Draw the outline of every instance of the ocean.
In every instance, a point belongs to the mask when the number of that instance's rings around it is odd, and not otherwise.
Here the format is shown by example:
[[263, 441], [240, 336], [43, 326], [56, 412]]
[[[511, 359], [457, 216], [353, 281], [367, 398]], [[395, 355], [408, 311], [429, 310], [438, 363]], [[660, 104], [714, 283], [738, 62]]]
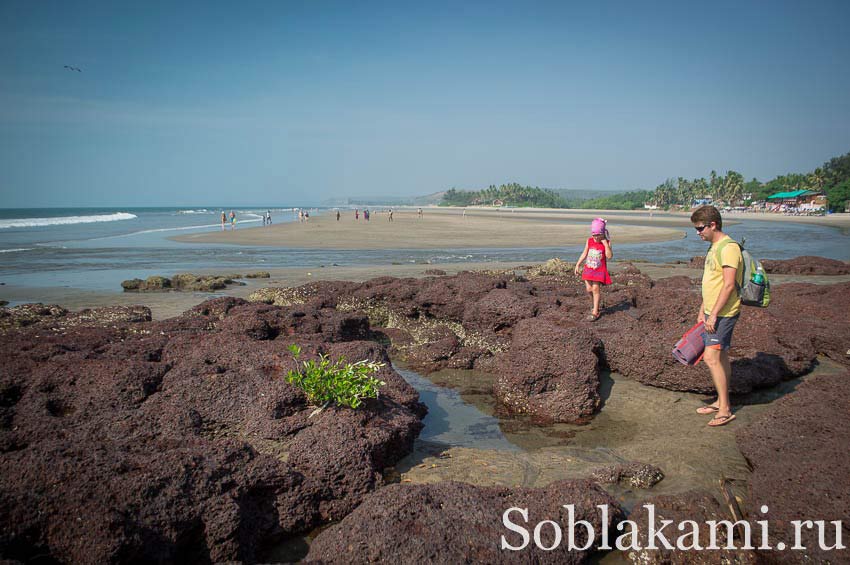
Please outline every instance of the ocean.
[[[404, 250], [314, 250], [174, 242], [167, 238], [176, 234], [220, 230], [221, 206], [188, 208], [88, 208], [0, 209], [0, 284], [35, 287], [68, 287], [89, 290], [121, 292], [120, 281], [158, 274], [169, 276], [179, 272], [208, 271], [231, 273], [290, 267], [352, 266], [478, 262], [541, 262], [556, 256], [572, 262], [580, 252], [583, 246], [571, 245], [524, 249], [495, 249], [491, 248]], [[815, 255], [850, 261], [850, 238], [837, 229], [818, 225], [768, 222], [740, 216], [741, 223], [728, 226], [726, 232], [739, 241], [745, 239], [751, 252], [761, 259], [785, 259], [802, 255]], [[682, 240], [642, 244], [615, 244], [616, 260], [641, 260], [655, 262], [686, 261], [695, 255], [704, 255], [707, 246], [685, 225]], [[269, 208], [244, 207], [235, 209], [238, 228], [262, 226], [262, 216]], [[275, 207], [270, 209], [274, 223], [297, 221], [297, 214], [292, 207]], [[311, 214], [324, 212], [314, 208]]]

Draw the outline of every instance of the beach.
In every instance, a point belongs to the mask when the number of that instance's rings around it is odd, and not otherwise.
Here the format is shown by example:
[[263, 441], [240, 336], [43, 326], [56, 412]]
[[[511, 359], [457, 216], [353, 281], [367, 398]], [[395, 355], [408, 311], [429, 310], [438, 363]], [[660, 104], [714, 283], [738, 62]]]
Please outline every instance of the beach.
[[[682, 229], [690, 229], [690, 213], [631, 211], [536, 209], [450, 208], [426, 208], [421, 220], [415, 210], [394, 211], [392, 223], [385, 212], [373, 212], [371, 221], [355, 220], [353, 211], [345, 210], [339, 222], [332, 211], [318, 215], [302, 223], [296, 222], [175, 236], [169, 239], [177, 242], [282, 247], [298, 249], [325, 249], [346, 250], [389, 249], [526, 248], [581, 244], [587, 239], [590, 220], [600, 216], [608, 220], [612, 243], [647, 243], [682, 239]], [[850, 214], [835, 214], [821, 217], [787, 216], [772, 214], [728, 214], [725, 221], [729, 226], [750, 220], [828, 226], [847, 232], [850, 228]]]
[[[338, 250], [401, 249], [516, 248], [551, 247], [584, 243], [589, 235], [589, 221], [596, 216], [591, 213], [563, 212], [547, 209], [517, 210], [467, 209], [445, 208], [427, 209], [420, 220], [415, 210], [395, 211], [391, 222], [386, 212], [373, 212], [369, 223], [362, 218], [355, 220], [353, 211], [347, 209], [338, 222], [333, 211], [310, 217], [308, 222], [290, 222], [257, 227], [174, 236], [171, 240], [187, 243], [206, 243], [282, 247], [302, 249], [334, 249]], [[612, 241], [623, 243], [654, 242], [681, 239], [681, 231], [674, 228], [688, 227], [687, 219], [671, 216], [659, 219], [614, 215], [610, 230]], [[630, 225], [626, 228], [613, 219], [628, 218]]]

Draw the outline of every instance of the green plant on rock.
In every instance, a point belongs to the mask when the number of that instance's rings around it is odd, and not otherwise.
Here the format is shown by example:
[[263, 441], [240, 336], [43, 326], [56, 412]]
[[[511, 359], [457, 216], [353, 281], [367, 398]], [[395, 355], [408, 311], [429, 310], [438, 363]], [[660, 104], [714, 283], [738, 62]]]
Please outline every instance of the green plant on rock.
[[373, 376], [385, 364], [363, 360], [353, 363], [347, 363], [344, 357], [332, 361], [328, 355], [321, 354], [318, 360], [299, 361], [301, 348], [294, 344], [288, 348], [294, 360], [301, 365], [299, 370], [289, 370], [286, 381], [300, 388], [306, 393], [310, 403], [324, 407], [332, 402], [336, 404], [354, 409], [358, 408], [365, 399], [378, 397], [380, 387], [387, 384]]

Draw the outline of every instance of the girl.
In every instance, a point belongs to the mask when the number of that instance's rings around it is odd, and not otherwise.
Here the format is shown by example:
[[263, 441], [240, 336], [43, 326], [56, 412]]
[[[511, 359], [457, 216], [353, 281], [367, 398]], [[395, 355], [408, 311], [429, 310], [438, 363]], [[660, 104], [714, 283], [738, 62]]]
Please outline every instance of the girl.
[[607, 260], [613, 258], [613, 253], [606, 226], [606, 221], [601, 218], [595, 218], [591, 224], [591, 236], [587, 241], [584, 250], [575, 265], [574, 272], [578, 276], [581, 263], [585, 261], [582, 278], [585, 282], [586, 292], [592, 295], [592, 310], [588, 320], [593, 321], [597, 320], [600, 315], [601, 287], [612, 283], [607, 267]]

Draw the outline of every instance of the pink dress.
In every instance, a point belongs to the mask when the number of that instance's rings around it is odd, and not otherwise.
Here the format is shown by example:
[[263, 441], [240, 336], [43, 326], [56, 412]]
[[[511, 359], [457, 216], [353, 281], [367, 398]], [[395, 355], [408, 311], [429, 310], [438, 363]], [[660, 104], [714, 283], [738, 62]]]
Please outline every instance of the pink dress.
[[597, 243], [594, 238], [590, 237], [587, 242], [588, 248], [588, 253], [586, 258], [582, 275], [582, 280], [593, 281], [597, 281], [607, 286], [612, 283], [607, 267], [607, 259], [605, 255], [605, 247], [601, 242]]

